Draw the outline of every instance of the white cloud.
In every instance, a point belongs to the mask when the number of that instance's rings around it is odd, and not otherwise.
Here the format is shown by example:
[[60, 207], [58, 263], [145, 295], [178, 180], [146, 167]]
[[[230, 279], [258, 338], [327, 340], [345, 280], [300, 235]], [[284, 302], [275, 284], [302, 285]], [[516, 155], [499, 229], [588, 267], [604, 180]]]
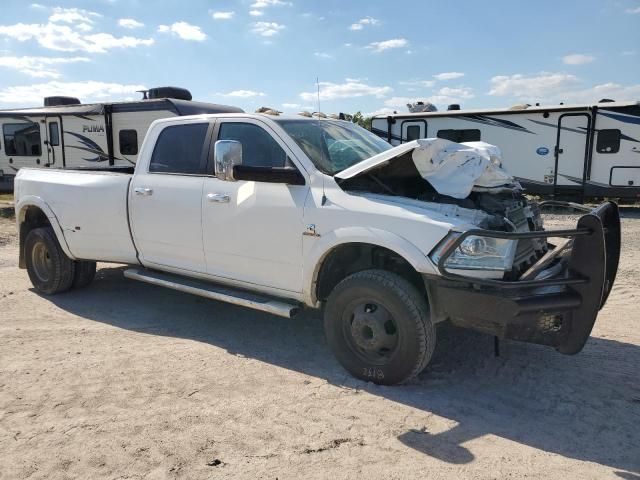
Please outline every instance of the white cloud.
[[366, 26], [374, 26], [379, 24], [380, 22], [379, 20], [371, 17], [365, 17], [350, 25], [349, 29], [353, 31], [357, 31], [361, 30]]
[[367, 47], [371, 49], [375, 52], [382, 52], [389, 49], [405, 47], [408, 43], [406, 39], [402, 38], [398, 38], [396, 39], [392, 39], [384, 41], [370, 43]]
[[467, 87], [449, 88], [451, 87], [443, 87], [434, 94], [428, 97], [428, 101], [435, 104], [443, 104], [460, 103], [464, 100], [467, 100], [475, 97], [472, 89]]
[[429, 88], [434, 86], [436, 82], [433, 80], [422, 80], [416, 79], [418, 80], [400, 81], [397, 83], [400, 85], [415, 87], [422, 87]]
[[638, 6], [638, 7], [626, 9], [625, 12], [629, 14], [640, 14], [640, 6]]
[[290, 6], [294, 5], [291, 2], [279, 0], [257, 0], [252, 4], [250, 6], [251, 10], [249, 12], [250, 15], [256, 17], [264, 15], [263, 9], [271, 7], [276, 6]]
[[262, 97], [267, 95], [265, 93], [251, 90], [237, 90], [227, 93], [219, 93], [218, 95], [224, 96], [226, 97], [245, 98]]
[[158, 32], [163, 33], [170, 33], [184, 40], [197, 41], [204, 41], [208, 36], [203, 32], [199, 26], [196, 26], [183, 21], [179, 22], [176, 22], [170, 25], [160, 25], [158, 28]]
[[519, 99], [530, 100], [534, 100], [546, 98], [554, 98], [555, 95], [573, 88], [579, 83], [577, 77], [573, 75], [561, 73], [553, 73], [543, 72], [538, 74], [529, 76], [518, 74], [507, 76], [496, 76], [490, 79], [491, 88], [488, 95], [497, 96], [506, 96]]
[[610, 82], [583, 89], [572, 89], [558, 93], [553, 96], [547, 97], [552, 101], [561, 101], [573, 103], [592, 103], [604, 98], [610, 98], [619, 101], [636, 101], [640, 96], [640, 84], [630, 85], [626, 86]]
[[96, 101], [104, 101], [120, 99], [125, 96], [134, 95], [137, 90], [146, 90], [145, 85], [129, 85], [96, 81], [76, 82], [67, 82], [49, 81], [51, 82], [21, 86], [13, 86], [0, 89], [0, 103], [8, 104], [31, 105], [40, 105], [45, 96], [72, 95], [81, 99], [85, 102]]
[[267, 8], [273, 6], [292, 6], [292, 2], [287, 2], [280, 0], [256, 0], [251, 6], [252, 9], [262, 9]]
[[11, 25], [0, 25], [0, 37], [7, 37], [22, 42], [33, 40], [46, 49], [71, 52], [76, 51], [81, 51], [93, 53], [102, 53], [115, 48], [130, 48], [140, 46], [148, 46], [154, 43], [153, 38], [139, 38], [128, 36], [116, 37], [108, 33], [96, 33], [88, 34], [94, 29], [94, 18], [99, 17], [97, 13], [79, 9], [64, 9], [56, 7], [46, 24], [31, 24], [19, 23]]
[[48, 7], [46, 7], [44, 5], [36, 3], [31, 3], [29, 7], [36, 10], [44, 10]]
[[212, 13], [212, 18], [216, 20], [229, 20], [233, 18], [236, 12], [232, 11], [218, 11]]
[[131, 29], [140, 28], [144, 26], [144, 23], [142, 23], [134, 19], [128, 18], [123, 18], [118, 20], [118, 25], [124, 28]]
[[444, 72], [439, 74], [433, 75], [434, 78], [440, 81], [444, 81], [449, 80], [460, 78], [465, 76], [465, 74], [461, 72]]
[[562, 58], [564, 64], [569, 65], [581, 65], [593, 62], [596, 58], [594, 56], [587, 54], [570, 54], [563, 57]]
[[254, 22], [252, 28], [252, 32], [253, 32], [264, 37], [270, 37], [275, 35], [285, 28], [285, 26], [281, 24], [274, 22]]
[[65, 64], [84, 62], [89, 62], [90, 58], [80, 57], [57, 58], [55, 57], [30, 57], [26, 56], [20, 57], [4, 56], [0, 58], [0, 67], [13, 69], [30, 76], [38, 78], [59, 78], [61, 75], [54, 66]]
[[286, 109], [298, 109], [302, 106], [300, 104], [296, 103], [282, 103], [282, 107]]
[[325, 52], [314, 52], [314, 56], [318, 58], [329, 59], [335, 58], [333, 56]]
[[628, 50], [626, 51], [622, 51], [620, 54], [620, 55], [625, 56], [633, 56], [637, 54], [637, 51], [633, 50]]
[[74, 8], [67, 8], [55, 7], [53, 10], [53, 14], [49, 17], [49, 21], [53, 23], [67, 23], [72, 24], [80, 22], [87, 24], [92, 24], [93, 22], [92, 17], [100, 17], [101, 15], [95, 12]]
[[[392, 92], [392, 88], [387, 86], [377, 87], [379, 86], [370, 86], [361, 82], [351, 81], [347, 81], [346, 83], [340, 84], [329, 82], [320, 82], [320, 96], [321, 100], [332, 100], [344, 98], [350, 98], [366, 96], [374, 96], [380, 98]], [[311, 102], [317, 100], [317, 91], [300, 93], [300, 96], [303, 100]]]
[[489, 95], [509, 97], [513, 99], [531, 102], [538, 101], [545, 103], [593, 103], [602, 98], [611, 98], [618, 101], [633, 100], [640, 98], [640, 84], [624, 85], [612, 82], [600, 84], [585, 88], [582, 81], [576, 76], [567, 74], [544, 72], [533, 76], [527, 76], [519, 74], [508, 76], [499, 76], [491, 78], [491, 88]]
[[378, 115], [387, 115], [397, 113], [397, 109], [392, 108], [388, 107], [383, 107], [373, 111], [362, 114], [366, 117], [370, 117]]
[[463, 100], [467, 100], [475, 97], [472, 89], [467, 87], [459, 87], [455, 88], [447, 87], [443, 87], [429, 95], [423, 95], [412, 97], [402, 96], [392, 97], [385, 100], [383, 107], [366, 115], [379, 114], [384, 114], [393, 113], [393, 111], [405, 111], [407, 104], [419, 101], [429, 102], [434, 104], [447, 105], [453, 103], [462, 103]]
[[384, 105], [388, 107], [404, 107], [409, 103], [415, 102], [418, 98], [402, 97], [392, 97], [384, 101]]

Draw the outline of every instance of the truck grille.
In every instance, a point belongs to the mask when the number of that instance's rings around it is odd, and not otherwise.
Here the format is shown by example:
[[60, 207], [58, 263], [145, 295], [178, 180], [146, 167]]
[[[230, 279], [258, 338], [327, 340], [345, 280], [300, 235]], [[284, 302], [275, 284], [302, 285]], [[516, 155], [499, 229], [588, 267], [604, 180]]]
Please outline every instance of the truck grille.
[[[547, 251], [546, 241], [543, 239], [524, 239], [518, 241], [512, 270], [508, 277], [516, 277], [525, 271], [543, 255]], [[529, 205], [519, 205], [516, 207], [506, 209], [506, 217], [515, 227], [515, 231], [520, 232], [524, 232], [542, 230], [542, 221], [537, 203]]]

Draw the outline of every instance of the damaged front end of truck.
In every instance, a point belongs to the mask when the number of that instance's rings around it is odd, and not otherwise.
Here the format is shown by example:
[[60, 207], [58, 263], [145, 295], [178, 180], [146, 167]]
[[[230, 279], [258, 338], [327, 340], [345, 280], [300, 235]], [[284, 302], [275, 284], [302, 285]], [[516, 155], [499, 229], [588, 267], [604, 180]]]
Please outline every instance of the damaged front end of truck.
[[[618, 266], [621, 238], [618, 206], [613, 202], [605, 202], [594, 208], [567, 202], [551, 201], [536, 203], [525, 197], [519, 184], [500, 167], [500, 152], [496, 147], [479, 142], [459, 144], [439, 139], [427, 139], [407, 143], [364, 161], [335, 175], [340, 187], [350, 193], [384, 201], [427, 210], [451, 218], [456, 226], [429, 254], [438, 274], [424, 276], [433, 322], [448, 320], [457, 325], [504, 338], [552, 346], [565, 355], [578, 353], [587, 341], [599, 311], [604, 305], [613, 286]], [[582, 215], [572, 229], [548, 230], [543, 229], [543, 211], [552, 207], [579, 211]]]

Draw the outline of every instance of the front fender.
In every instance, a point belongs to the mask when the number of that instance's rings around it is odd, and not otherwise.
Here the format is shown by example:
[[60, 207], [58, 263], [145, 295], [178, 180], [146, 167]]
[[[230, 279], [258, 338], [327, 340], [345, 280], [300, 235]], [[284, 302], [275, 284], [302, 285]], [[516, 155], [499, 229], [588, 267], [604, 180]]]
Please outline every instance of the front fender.
[[316, 283], [320, 268], [324, 260], [330, 252], [338, 246], [350, 243], [362, 243], [374, 245], [386, 248], [396, 253], [405, 259], [417, 272], [437, 275], [436, 268], [427, 255], [406, 239], [392, 232], [376, 228], [354, 226], [341, 228], [324, 234], [320, 237], [315, 237], [314, 243], [305, 254], [305, 267], [303, 273], [304, 295], [305, 303], [313, 306], [317, 305], [316, 290]]
[[[70, 258], [75, 260], [74, 256], [71, 252], [65, 238], [58, 219], [51, 208], [41, 197], [33, 195], [22, 196], [15, 207], [17, 227], [21, 236], [21, 225], [25, 219], [26, 212], [29, 207], [35, 207], [39, 209], [44, 213], [52, 227], [59, 243], [64, 253]], [[20, 238], [20, 263], [21, 268], [24, 266], [23, 255], [24, 238]]]

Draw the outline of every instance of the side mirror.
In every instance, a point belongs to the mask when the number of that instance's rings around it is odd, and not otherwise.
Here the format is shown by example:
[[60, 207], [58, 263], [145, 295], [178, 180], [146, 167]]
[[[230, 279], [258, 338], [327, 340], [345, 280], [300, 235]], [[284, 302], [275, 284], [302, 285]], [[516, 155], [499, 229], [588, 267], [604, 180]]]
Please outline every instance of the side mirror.
[[235, 180], [233, 172], [234, 166], [242, 164], [242, 145], [240, 142], [233, 140], [219, 140], [215, 142], [214, 149], [214, 160], [216, 172], [216, 177], [222, 180], [229, 181]]

